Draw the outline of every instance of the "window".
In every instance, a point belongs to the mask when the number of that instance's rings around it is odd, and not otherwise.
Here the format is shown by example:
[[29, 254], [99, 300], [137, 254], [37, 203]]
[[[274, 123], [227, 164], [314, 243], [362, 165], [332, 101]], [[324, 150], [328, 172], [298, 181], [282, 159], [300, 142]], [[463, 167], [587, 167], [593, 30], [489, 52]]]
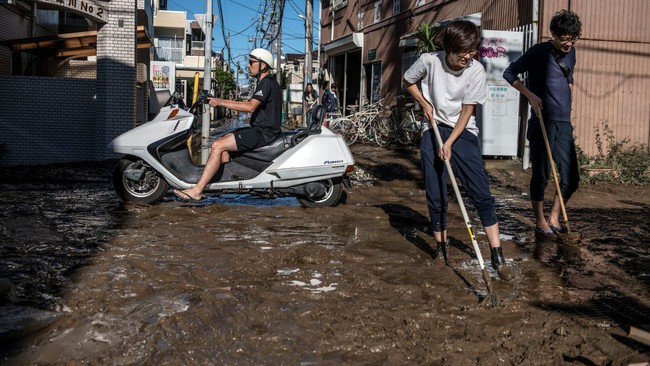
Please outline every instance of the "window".
[[[405, 51], [402, 56], [402, 75], [416, 62], [419, 56], [419, 55], [418, 51], [414, 50], [410, 51]], [[402, 91], [406, 91], [405, 87], [402, 80]]]
[[396, 15], [400, 13], [401, 9], [401, 0], [393, 0], [393, 15]]
[[381, 62], [371, 64], [371, 90], [370, 94], [371, 98], [371, 103], [377, 103], [381, 98], [381, 81], [382, 67]]
[[183, 47], [183, 38], [162, 37], [158, 37], [158, 45], [155, 49], [155, 60], [162, 61], [173, 61], [177, 63], [183, 63], [183, 55], [185, 51]]
[[375, 8], [374, 21], [375, 23], [381, 21], [381, 1], [377, 1], [375, 4]]

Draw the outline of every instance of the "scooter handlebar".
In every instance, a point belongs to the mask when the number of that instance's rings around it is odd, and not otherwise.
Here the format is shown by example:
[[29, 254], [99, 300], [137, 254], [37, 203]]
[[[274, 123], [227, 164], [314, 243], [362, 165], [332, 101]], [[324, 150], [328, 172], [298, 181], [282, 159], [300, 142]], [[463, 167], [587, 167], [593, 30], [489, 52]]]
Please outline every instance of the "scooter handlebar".
[[213, 96], [209, 94], [209, 93], [205, 91], [201, 91], [197, 98], [196, 102], [192, 105], [189, 112], [193, 113], [198, 106], [202, 104], [206, 104], [209, 102], [208, 98], [213, 98]]

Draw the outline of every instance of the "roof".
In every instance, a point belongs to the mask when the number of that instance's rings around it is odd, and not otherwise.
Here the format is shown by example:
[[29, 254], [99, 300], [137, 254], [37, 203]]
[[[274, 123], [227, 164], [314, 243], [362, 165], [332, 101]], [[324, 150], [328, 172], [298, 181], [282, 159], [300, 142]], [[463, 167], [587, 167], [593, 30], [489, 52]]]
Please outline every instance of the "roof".
[[[6, 46], [14, 52], [44, 53], [54, 57], [69, 57], [92, 56], [97, 54], [97, 30], [90, 30], [81, 32], [65, 33], [50, 36], [36, 37], [0, 41], [0, 45]], [[137, 26], [137, 48], [148, 48], [153, 45], [153, 41], [144, 26]]]

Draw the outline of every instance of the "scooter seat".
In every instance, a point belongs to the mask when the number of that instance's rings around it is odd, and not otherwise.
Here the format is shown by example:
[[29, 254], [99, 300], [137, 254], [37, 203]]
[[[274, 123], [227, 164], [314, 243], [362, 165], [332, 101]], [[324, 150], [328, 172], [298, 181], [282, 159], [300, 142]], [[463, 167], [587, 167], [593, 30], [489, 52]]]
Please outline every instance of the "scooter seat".
[[249, 151], [244, 152], [240, 156], [262, 161], [271, 162], [291, 147], [291, 141], [293, 136], [300, 131], [283, 131], [280, 135], [269, 144], [265, 146]]

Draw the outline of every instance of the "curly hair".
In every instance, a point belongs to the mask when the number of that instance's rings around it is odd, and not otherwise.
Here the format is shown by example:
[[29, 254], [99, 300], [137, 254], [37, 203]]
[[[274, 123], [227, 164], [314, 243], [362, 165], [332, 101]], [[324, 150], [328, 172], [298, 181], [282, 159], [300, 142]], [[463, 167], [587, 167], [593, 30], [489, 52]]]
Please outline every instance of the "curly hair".
[[439, 35], [438, 42], [447, 53], [460, 52], [477, 49], [481, 40], [479, 29], [474, 23], [464, 20], [456, 20], [449, 23]]
[[550, 30], [555, 36], [560, 37], [567, 35], [574, 37], [580, 37], [581, 33], [581, 27], [582, 25], [579, 18], [577, 14], [572, 11], [562, 10], [555, 13], [550, 23]]

